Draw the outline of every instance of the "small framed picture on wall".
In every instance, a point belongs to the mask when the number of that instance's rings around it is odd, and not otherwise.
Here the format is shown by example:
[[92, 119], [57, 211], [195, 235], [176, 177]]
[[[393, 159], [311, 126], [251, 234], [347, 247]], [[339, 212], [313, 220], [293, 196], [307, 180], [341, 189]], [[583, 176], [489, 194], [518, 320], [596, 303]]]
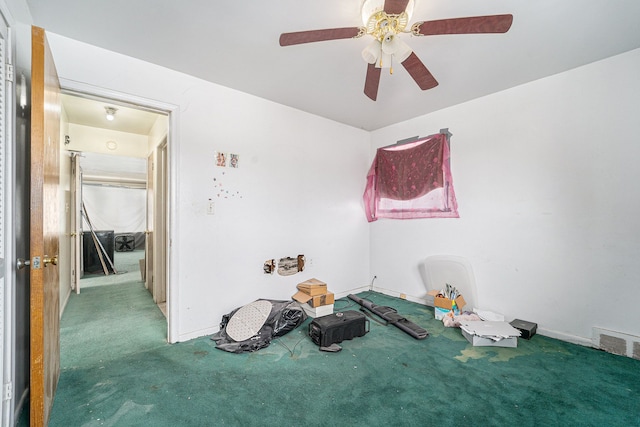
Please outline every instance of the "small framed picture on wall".
[[234, 168], [238, 168], [239, 166], [239, 154], [235, 154], [231, 153], [229, 155], [229, 167]]
[[226, 165], [227, 157], [225, 153], [223, 152], [217, 152], [219, 151], [215, 152], [215, 156], [216, 166], [221, 167], [225, 167]]

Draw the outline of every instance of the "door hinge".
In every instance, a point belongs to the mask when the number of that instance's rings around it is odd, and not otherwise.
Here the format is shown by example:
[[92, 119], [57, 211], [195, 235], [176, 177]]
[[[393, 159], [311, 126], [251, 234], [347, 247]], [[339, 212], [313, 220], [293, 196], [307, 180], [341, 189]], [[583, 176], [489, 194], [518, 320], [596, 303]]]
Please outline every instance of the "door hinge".
[[13, 82], [14, 80], [14, 68], [12, 64], [6, 64], [6, 80], [10, 82]]
[[13, 398], [13, 384], [14, 383], [10, 382], [4, 384], [3, 396], [3, 400], [5, 401], [10, 400]]

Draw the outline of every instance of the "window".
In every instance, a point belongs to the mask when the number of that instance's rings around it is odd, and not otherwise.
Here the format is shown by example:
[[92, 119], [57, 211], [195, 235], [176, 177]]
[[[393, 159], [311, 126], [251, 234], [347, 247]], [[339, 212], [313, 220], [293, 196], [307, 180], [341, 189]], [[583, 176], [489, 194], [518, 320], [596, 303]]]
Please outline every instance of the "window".
[[363, 196], [367, 220], [371, 222], [381, 218], [403, 219], [424, 218], [459, 218], [450, 169], [449, 152], [449, 135], [447, 131], [411, 142], [384, 147], [378, 149], [368, 174], [366, 188]]

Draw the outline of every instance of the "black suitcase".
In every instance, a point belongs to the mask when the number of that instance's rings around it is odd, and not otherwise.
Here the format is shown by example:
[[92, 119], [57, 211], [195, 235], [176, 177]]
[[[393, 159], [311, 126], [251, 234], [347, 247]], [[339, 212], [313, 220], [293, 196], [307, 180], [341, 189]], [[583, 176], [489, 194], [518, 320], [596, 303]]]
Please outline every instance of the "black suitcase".
[[364, 314], [358, 311], [349, 310], [315, 318], [309, 325], [309, 335], [314, 343], [322, 347], [327, 347], [335, 343], [339, 343], [345, 340], [350, 340], [356, 337], [364, 336], [369, 330], [369, 323]]

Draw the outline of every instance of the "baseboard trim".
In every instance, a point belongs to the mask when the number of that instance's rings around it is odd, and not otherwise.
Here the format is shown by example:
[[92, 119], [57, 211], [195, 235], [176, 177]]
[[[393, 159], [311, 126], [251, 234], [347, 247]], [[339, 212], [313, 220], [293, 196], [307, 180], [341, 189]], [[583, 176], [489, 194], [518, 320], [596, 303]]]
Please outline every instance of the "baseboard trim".
[[369, 286], [361, 286], [361, 287], [353, 289], [348, 291], [336, 292], [334, 295], [336, 299], [347, 297], [350, 294], [356, 294], [361, 292], [365, 292], [370, 290]]
[[567, 342], [584, 346], [589, 347], [593, 347], [593, 344], [591, 338], [586, 338], [573, 335], [557, 331], [551, 330], [544, 328], [537, 328], [537, 334]]
[[[591, 338], [580, 337], [562, 332], [543, 328], [537, 328], [537, 334], [567, 342], [580, 345], [587, 347], [594, 347], [593, 343]], [[371, 290], [377, 292], [390, 296], [414, 302], [433, 307], [433, 298], [421, 298], [402, 293], [396, 291], [374, 286]], [[363, 291], [370, 290], [367, 286]], [[404, 294], [404, 298], [400, 296]], [[356, 291], [361, 292], [361, 290]]]
[[372, 290], [389, 296], [407, 300], [413, 302], [429, 306], [433, 306], [433, 298], [430, 299], [422, 298], [392, 290], [384, 288], [374, 286]]
[[179, 335], [177, 342], [185, 342], [197, 338], [204, 336], [211, 335], [219, 331], [219, 327], [212, 327], [184, 334]]
[[[368, 291], [377, 292], [392, 297], [402, 299], [427, 306], [433, 307], [433, 298], [423, 298], [376, 286], [364, 285], [347, 291], [335, 292], [335, 298], [337, 299], [346, 297], [350, 294], [355, 294]], [[567, 342], [580, 345], [587, 347], [594, 347], [593, 343], [591, 338], [586, 338], [573, 335], [562, 332], [538, 327], [537, 334]], [[219, 331], [219, 327], [213, 327], [185, 334], [179, 336], [178, 342], [183, 342], [203, 336], [207, 335], [211, 335]]]

